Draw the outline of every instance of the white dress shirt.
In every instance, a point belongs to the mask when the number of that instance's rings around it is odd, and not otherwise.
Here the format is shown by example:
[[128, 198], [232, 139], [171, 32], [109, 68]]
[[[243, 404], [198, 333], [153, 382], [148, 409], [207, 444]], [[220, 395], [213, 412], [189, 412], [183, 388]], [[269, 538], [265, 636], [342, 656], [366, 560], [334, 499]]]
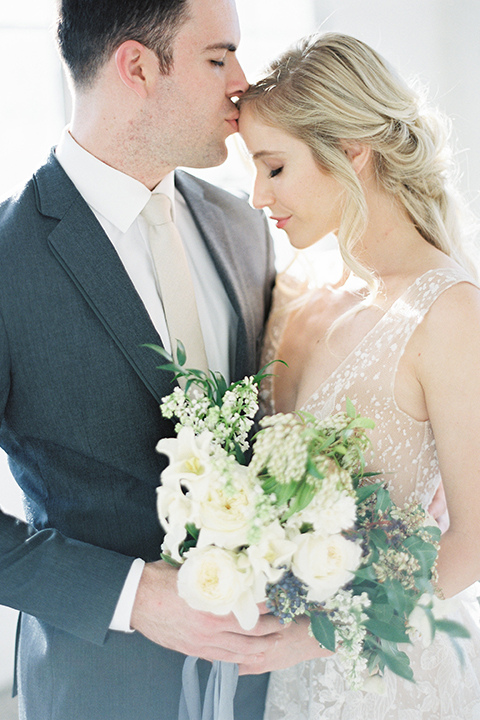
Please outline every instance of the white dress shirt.
[[[152, 194], [147, 187], [133, 178], [107, 165], [82, 148], [65, 127], [56, 151], [56, 156], [64, 170], [92, 210], [118, 254], [159, 335], [166, 350], [172, 352], [162, 304], [156, 289], [154, 269], [149, 247], [147, 222], [140, 214]], [[174, 185], [174, 172], [167, 175], [152, 192], [166, 193], [172, 202], [173, 218], [183, 240], [192, 278], [209, 368], [222, 373], [229, 383], [230, 375], [230, 360], [235, 358], [237, 318], [213, 262], [184, 199]], [[136, 559], [132, 564], [110, 626], [114, 630], [129, 631], [131, 613], [144, 563], [142, 559]]]

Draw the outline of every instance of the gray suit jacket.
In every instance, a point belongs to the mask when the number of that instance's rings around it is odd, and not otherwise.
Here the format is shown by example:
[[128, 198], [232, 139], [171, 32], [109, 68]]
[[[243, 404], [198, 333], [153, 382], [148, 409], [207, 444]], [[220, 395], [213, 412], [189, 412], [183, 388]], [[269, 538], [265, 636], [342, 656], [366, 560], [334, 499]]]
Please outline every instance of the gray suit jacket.
[[[52, 154], [23, 190], [0, 207], [0, 443], [9, 455], [12, 472], [25, 494], [28, 525], [0, 512], [0, 603], [22, 610], [17, 672], [22, 706], [31, 720], [173, 720], [177, 712], [183, 656], [155, 645], [140, 635], [110, 632], [108, 627], [133, 556], [158, 560], [162, 536], [155, 510], [155, 490], [165, 459], [154, 451], [159, 437], [173, 435], [173, 426], [159, 415], [159, 400], [172, 390], [172, 377], [156, 369], [157, 357], [141, 344], [161, 342], [114, 249], [96, 219]], [[239, 319], [235, 377], [256, 371], [274, 274], [272, 247], [263, 215], [249, 208], [245, 202], [180, 171], [176, 179], [215, 263]], [[238, 718], [262, 718], [266, 677], [242, 679], [237, 694]]]

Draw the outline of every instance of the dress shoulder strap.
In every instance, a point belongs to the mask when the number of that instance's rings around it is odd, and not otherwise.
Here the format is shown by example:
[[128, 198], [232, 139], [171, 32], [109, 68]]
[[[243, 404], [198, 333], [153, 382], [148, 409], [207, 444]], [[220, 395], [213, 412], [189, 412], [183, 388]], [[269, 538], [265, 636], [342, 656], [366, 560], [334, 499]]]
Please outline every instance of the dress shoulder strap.
[[388, 334], [389, 328], [395, 328], [395, 342], [390, 347], [391, 355], [397, 354], [399, 358], [403, 353], [405, 347], [416, 328], [422, 321], [433, 304], [444, 291], [457, 284], [465, 282], [478, 286], [476, 282], [465, 270], [458, 268], [438, 268], [426, 272], [421, 276], [396, 300], [383, 318], [383, 322], [379, 323], [378, 330], [383, 335]]

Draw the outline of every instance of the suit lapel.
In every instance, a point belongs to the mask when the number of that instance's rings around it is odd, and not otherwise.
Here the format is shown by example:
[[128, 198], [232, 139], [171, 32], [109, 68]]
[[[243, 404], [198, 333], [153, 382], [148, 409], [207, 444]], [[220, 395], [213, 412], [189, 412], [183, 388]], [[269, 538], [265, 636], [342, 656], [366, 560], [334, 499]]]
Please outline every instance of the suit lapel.
[[255, 319], [253, 310], [248, 303], [248, 280], [236, 261], [236, 256], [241, 238], [235, 235], [231, 228], [227, 223], [225, 214], [217, 204], [211, 202], [206, 198], [202, 189], [195, 179], [183, 172], [176, 172], [176, 183], [186, 202], [209, 251], [234, 309], [238, 317], [236, 360], [235, 365], [237, 374], [244, 375], [246, 367], [253, 367], [255, 354]]
[[157, 370], [157, 356], [149, 349], [141, 346], [145, 343], [162, 344], [159, 336], [152, 324], [146, 310], [111, 243], [86, 203], [53, 157], [36, 175], [37, 201], [42, 214], [59, 219], [58, 223], [47, 239], [54, 254], [123, 354], [149, 390], [158, 401], [171, 389], [171, 375]]

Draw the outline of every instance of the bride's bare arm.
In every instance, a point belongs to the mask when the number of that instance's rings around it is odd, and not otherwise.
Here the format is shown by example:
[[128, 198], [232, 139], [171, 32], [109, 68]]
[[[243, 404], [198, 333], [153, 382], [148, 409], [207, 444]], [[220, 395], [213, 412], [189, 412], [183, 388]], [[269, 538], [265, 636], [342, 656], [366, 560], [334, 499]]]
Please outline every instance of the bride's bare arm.
[[450, 518], [450, 527], [442, 536], [438, 562], [439, 585], [445, 596], [450, 597], [480, 578], [480, 554], [478, 550], [480, 542], [480, 409], [480, 290], [465, 282], [451, 288], [438, 298], [418, 330], [415, 365], [418, 379], [423, 389], [427, 411], [434, 433]]

